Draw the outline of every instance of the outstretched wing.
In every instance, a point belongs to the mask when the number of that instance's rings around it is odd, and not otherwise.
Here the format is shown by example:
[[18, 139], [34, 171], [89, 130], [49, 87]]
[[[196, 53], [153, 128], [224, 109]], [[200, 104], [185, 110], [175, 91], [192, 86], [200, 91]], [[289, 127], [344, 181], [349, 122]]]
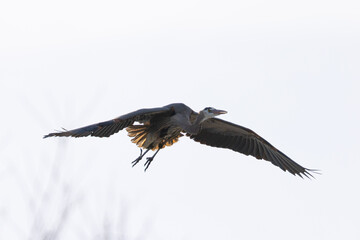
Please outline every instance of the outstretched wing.
[[201, 129], [199, 133], [195, 135], [189, 135], [191, 139], [210, 146], [231, 149], [237, 152], [256, 157], [258, 159], [263, 159], [269, 161], [276, 166], [280, 167], [283, 171], [288, 171], [294, 175], [304, 176], [309, 177], [309, 176], [314, 177], [308, 172], [312, 170], [303, 167], [295, 162], [268, 142], [253, 131], [247, 128], [216, 118], [212, 118], [205, 121], [201, 124]]
[[80, 128], [67, 131], [67, 130], [60, 132], [51, 133], [43, 137], [45, 138], [54, 136], [75, 137], [84, 137], [88, 136], [103, 137], [108, 137], [131, 125], [135, 122], [145, 122], [149, 120], [154, 116], [160, 114], [165, 114], [174, 110], [167, 106], [159, 108], [141, 109], [121, 116], [117, 118], [107, 121], [94, 124]]

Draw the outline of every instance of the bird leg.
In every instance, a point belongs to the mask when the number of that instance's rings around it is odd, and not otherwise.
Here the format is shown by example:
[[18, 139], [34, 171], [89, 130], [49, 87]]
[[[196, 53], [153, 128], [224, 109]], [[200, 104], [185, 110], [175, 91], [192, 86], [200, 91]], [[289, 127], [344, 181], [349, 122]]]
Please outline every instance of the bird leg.
[[144, 156], [150, 149], [148, 149], [143, 153], [142, 154], [142, 150], [140, 147], [140, 156], [133, 161], [132, 162], [132, 167], [134, 167]]
[[159, 152], [160, 148], [158, 148], [154, 155], [152, 157], [148, 157], [147, 160], [144, 165], [145, 167], [144, 171], [146, 171], [151, 163], [158, 152]]

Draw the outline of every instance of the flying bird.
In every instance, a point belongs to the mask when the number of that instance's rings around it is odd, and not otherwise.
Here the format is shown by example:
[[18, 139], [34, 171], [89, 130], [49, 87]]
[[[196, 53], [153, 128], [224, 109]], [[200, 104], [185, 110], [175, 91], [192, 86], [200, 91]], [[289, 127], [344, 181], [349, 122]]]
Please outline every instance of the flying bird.
[[[63, 137], [84, 137], [88, 136], [101, 137], [108, 137], [116, 133], [125, 128], [132, 142], [136, 144], [140, 149], [140, 156], [135, 159], [132, 163], [134, 167], [150, 150], [156, 151], [153, 156], [148, 157], [144, 165], [146, 171], [160, 150], [177, 142], [179, 138], [185, 135], [199, 143], [214, 147], [230, 149], [234, 151], [269, 161], [283, 170], [299, 176], [313, 177], [311, 173], [317, 170], [305, 168], [298, 164], [253, 131], [247, 128], [216, 118], [216, 116], [227, 113], [225, 110], [219, 110], [211, 107], [207, 107], [197, 113], [183, 103], [175, 103], [163, 107], [155, 108], [145, 108], [121, 116], [111, 120], [71, 130], [66, 130], [59, 132], [50, 133], [43, 138], [56, 136]], [[144, 154], [141, 149], [145, 149]]]

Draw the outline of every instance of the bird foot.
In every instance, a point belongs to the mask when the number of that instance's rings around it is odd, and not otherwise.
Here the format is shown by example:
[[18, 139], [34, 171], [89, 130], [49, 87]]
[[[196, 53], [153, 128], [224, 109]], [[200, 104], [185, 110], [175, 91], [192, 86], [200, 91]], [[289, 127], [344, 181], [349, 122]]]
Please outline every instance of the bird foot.
[[147, 157], [147, 160], [144, 165], [145, 167], [144, 171], [146, 171], [151, 163], [153, 161], [154, 157]]
[[142, 159], [144, 155], [142, 153], [142, 149], [140, 149], [140, 156], [133, 161], [130, 163], [132, 163], [132, 167], [133, 167]]

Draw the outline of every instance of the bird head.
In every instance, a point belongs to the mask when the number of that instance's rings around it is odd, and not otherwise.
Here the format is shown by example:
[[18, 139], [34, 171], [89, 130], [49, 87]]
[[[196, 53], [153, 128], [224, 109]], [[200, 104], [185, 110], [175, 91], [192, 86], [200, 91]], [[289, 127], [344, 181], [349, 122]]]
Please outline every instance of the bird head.
[[225, 114], [228, 112], [224, 110], [219, 110], [211, 107], [207, 107], [205, 108], [201, 111], [200, 112], [199, 114], [203, 115], [203, 117], [202, 121], [205, 121], [207, 119], [212, 118], [221, 114]]

